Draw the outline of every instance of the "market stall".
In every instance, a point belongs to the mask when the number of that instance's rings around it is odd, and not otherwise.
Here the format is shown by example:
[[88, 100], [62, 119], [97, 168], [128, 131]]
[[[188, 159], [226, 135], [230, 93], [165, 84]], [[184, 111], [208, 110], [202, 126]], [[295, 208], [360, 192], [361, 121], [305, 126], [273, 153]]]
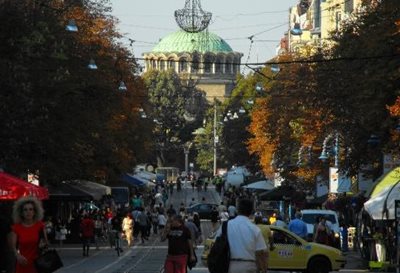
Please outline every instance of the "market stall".
[[18, 199], [24, 196], [34, 196], [41, 200], [49, 199], [49, 194], [47, 189], [43, 187], [35, 185], [24, 180], [4, 172], [0, 172], [0, 200], [5, 201], [13, 201]]

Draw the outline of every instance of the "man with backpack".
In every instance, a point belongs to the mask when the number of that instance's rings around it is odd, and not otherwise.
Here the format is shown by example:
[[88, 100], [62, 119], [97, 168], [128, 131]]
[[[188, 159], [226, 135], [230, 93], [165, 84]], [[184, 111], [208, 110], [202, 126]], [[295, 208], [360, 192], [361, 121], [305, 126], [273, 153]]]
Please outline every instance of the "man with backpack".
[[[221, 236], [222, 233], [226, 233], [229, 245], [230, 255], [229, 270], [228, 272], [216, 271], [215, 270], [211, 271], [209, 266], [210, 273], [260, 273], [258, 272], [266, 273], [267, 269], [268, 249], [261, 232], [260, 228], [255, 225], [249, 218], [253, 211], [253, 201], [248, 199], [241, 199], [238, 203], [238, 209], [237, 207], [238, 216], [235, 218], [226, 222], [227, 224], [217, 231], [217, 236]], [[208, 259], [215, 259], [219, 255], [210, 255], [214, 251], [211, 249]]]

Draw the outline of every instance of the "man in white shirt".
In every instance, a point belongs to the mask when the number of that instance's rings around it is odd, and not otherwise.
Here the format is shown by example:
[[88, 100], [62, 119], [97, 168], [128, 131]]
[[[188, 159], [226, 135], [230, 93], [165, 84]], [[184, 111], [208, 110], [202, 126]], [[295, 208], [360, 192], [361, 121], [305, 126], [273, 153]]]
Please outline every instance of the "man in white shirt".
[[[237, 209], [238, 215], [233, 219], [228, 221], [227, 231], [228, 239], [230, 245], [231, 259], [229, 270], [229, 273], [256, 273], [260, 272], [265, 273], [267, 272], [267, 268], [268, 250], [260, 229], [260, 228], [250, 221], [249, 217], [253, 211], [253, 201], [246, 199], [239, 200]], [[217, 236], [221, 235], [221, 229], [218, 229]]]

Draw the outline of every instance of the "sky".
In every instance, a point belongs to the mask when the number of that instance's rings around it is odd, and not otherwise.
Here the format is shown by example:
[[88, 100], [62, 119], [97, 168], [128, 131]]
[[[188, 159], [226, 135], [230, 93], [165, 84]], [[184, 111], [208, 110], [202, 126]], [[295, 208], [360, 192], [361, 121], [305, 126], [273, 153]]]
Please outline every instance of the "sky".
[[[224, 39], [235, 51], [243, 53], [242, 63], [250, 62], [255, 63], [263, 62], [270, 59], [276, 55], [276, 48], [284, 34], [288, 29], [289, 8], [297, 4], [300, 0], [201, 0], [202, 9], [213, 13], [212, 20], [208, 30]], [[129, 39], [136, 40], [130, 47], [136, 57], [141, 58], [143, 53], [151, 51], [160, 39], [179, 29], [174, 17], [174, 11], [183, 8], [186, 0], [111, 0], [113, 10], [112, 14], [119, 19], [118, 29], [124, 36], [122, 42], [130, 46]], [[253, 42], [248, 38], [252, 36]]]

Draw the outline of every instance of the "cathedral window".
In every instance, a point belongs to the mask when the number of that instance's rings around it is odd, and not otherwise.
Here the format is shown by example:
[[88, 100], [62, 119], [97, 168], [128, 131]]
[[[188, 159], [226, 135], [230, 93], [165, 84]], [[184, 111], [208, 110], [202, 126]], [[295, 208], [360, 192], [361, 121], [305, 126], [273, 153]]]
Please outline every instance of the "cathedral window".
[[180, 59], [179, 64], [179, 73], [186, 72], [188, 72], [188, 64], [186, 59], [185, 58], [181, 58], [183, 59]]

